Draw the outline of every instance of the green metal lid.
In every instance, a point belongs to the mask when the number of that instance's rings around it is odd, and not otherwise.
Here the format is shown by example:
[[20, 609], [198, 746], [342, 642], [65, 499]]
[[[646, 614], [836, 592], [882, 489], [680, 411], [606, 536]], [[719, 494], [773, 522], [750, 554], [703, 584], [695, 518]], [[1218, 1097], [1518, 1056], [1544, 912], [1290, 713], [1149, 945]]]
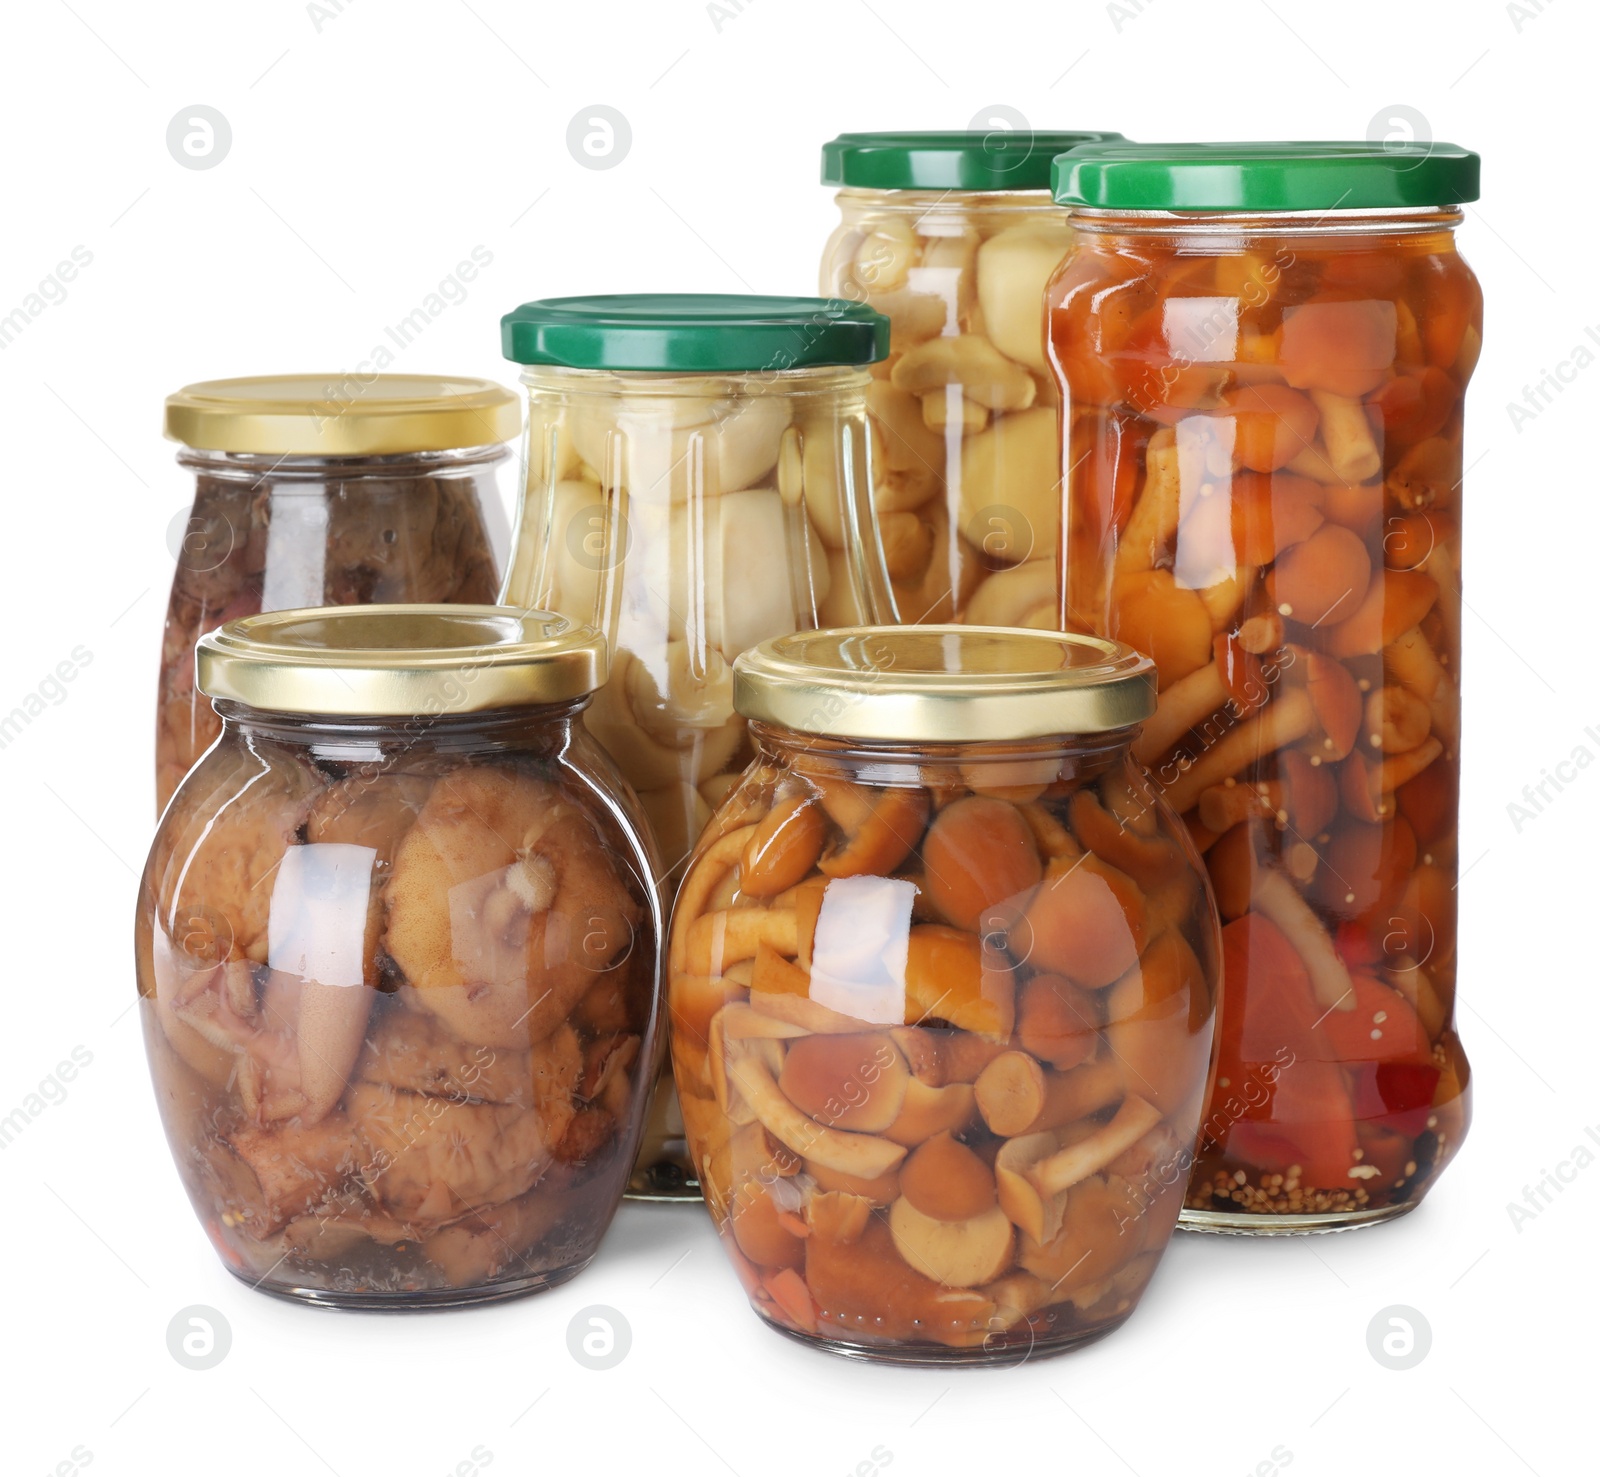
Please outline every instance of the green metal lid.
[[501, 319], [503, 352], [508, 359], [524, 365], [548, 365], [579, 369], [717, 373], [870, 364], [888, 356], [889, 320], [864, 304], [825, 298], [707, 294], [617, 294], [543, 299], [523, 304]]
[[971, 130], [845, 133], [822, 145], [822, 184], [850, 187], [974, 191], [1021, 191], [1050, 189], [1052, 158], [1081, 144], [1123, 139], [1120, 133], [1101, 131], [1041, 131], [1003, 128], [992, 130]]
[[1052, 172], [1053, 197], [1060, 204], [1114, 210], [1216, 211], [1305, 211], [1443, 206], [1478, 199], [1480, 156], [1450, 143], [1358, 142], [1110, 143], [1085, 145], [1055, 159]]

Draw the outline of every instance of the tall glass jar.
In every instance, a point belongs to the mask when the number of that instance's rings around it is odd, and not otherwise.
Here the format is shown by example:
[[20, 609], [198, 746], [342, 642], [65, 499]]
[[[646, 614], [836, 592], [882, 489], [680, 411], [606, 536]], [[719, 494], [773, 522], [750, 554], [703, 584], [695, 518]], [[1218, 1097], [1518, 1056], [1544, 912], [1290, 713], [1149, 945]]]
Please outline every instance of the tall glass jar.
[[194, 645], [199, 636], [227, 621], [262, 611], [329, 605], [409, 602], [478, 603], [494, 601], [505, 542], [504, 511], [494, 478], [521, 426], [514, 393], [484, 380], [381, 374], [362, 377], [272, 376], [191, 384], [166, 401], [166, 435], [184, 445], [177, 461], [195, 477], [192, 507], [171, 538], [176, 564], [164, 631], [157, 708], [157, 803], [163, 809], [179, 780], [221, 731], [213, 708], [194, 687]]
[[606, 668], [602, 639], [557, 617], [468, 605], [290, 611], [232, 622], [200, 641], [197, 684], [217, 704], [222, 736], [181, 783], [158, 828], [141, 885], [136, 930], [138, 984], [155, 1093], [180, 1176], [207, 1233], [229, 1270], [258, 1289], [315, 1303], [374, 1308], [457, 1305], [540, 1290], [576, 1274], [592, 1256], [624, 1193], [655, 1074], [661, 910], [632, 794], [578, 717]]
[[1218, 927], [1200, 859], [1128, 749], [1153, 704], [1150, 661], [1108, 640], [1013, 629], [931, 626], [811, 632], [765, 643], [735, 663], [735, 700], [755, 739], [756, 756], [701, 838], [674, 908], [668, 958], [673, 1065], [707, 1204], [755, 1311], [777, 1330], [840, 1354], [907, 1363], [1003, 1363], [1060, 1351], [1113, 1330], [1131, 1313], [1152, 1276], [1178, 1217], [1208, 1084], [1218, 969]]
[[1064, 623], [1116, 636], [1154, 655], [1161, 689], [1156, 713], [1134, 746], [1204, 851], [1226, 926], [1220, 1069], [1183, 1223], [1198, 1229], [1251, 1232], [1335, 1230], [1385, 1219], [1415, 1206], [1459, 1147], [1469, 1119], [1468, 1065], [1455, 1029], [1464, 394], [1481, 345], [1482, 294], [1453, 241], [1462, 202], [1477, 198], [1478, 156], [1437, 144], [1094, 145], [1058, 160], [1056, 197], [1071, 207], [1077, 246], [1051, 285], [1051, 354], [1071, 413]]
[[[864, 402], [869, 366], [887, 349], [887, 323], [865, 306], [807, 298], [623, 295], [530, 302], [502, 320], [506, 356], [521, 365], [529, 400], [526, 475], [504, 600], [549, 609], [598, 626], [611, 643], [612, 670], [587, 719], [640, 795], [661, 851], [664, 885], [675, 888], [682, 861], [752, 754], [743, 719], [732, 706], [732, 662], [754, 643], [828, 621], [885, 617], [888, 598], [866, 491], [872, 485]], [[649, 1197], [691, 1198], [697, 1194], [668, 1073], [664, 1074], [632, 1192]]]
[[995, 625], [1054, 625], [1060, 505], [1059, 398], [1045, 358], [1044, 288], [1071, 244], [1066, 214], [1050, 197], [1051, 157], [1084, 142], [1122, 137], [1108, 133], [1020, 131], [849, 133], [823, 145], [823, 183], [837, 186], [841, 219], [823, 251], [821, 291], [877, 308], [891, 319], [890, 355], [875, 366], [866, 396], [883, 470], [872, 492], [899, 621], [913, 623], [959, 620]]

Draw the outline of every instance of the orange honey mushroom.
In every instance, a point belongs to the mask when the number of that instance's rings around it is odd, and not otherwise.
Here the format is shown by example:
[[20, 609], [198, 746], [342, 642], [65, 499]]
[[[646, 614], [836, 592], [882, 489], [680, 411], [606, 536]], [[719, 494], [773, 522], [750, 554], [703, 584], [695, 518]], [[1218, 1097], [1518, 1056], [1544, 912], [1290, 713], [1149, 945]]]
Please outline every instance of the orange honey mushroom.
[[1003, 800], [974, 795], [952, 803], [937, 814], [923, 841], [924, 889], [949, 923], [965, 930], [976, 930], [985, 911], [1028, 890], [1040, 880], [1043, 870], [1032, 831], [1015, 806]]

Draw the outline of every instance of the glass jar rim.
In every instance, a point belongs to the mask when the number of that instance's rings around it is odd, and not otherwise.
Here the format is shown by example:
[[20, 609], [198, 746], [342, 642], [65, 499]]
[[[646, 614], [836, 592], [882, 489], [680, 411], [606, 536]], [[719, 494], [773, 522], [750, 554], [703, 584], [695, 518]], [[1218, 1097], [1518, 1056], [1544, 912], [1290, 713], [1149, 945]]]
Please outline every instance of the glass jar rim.
[[801, 632], [764, 642], [739, 656], [734, 663], [734, 708], [746, 718], [803, 734], [868, 742], [945, 743], [1022, 742], [1127, 728], [1148, 719], [1156, 707], [1154, 662], [1122, 643], [1092, 636], [1021, 628], [960, 625], [916, 626], [866, 626]]
[[558, 703], [589, 695], [605, 681], [608, 672], [607, 645], [598, 631], [546, 611], [497, 606], [436, 604], [343, 606], [268, 612], [235, 620], [201, 637], [196, 648], [196, 686], [210, 698], [234, 701], [260, 711], [351, 717], [433, 716]]

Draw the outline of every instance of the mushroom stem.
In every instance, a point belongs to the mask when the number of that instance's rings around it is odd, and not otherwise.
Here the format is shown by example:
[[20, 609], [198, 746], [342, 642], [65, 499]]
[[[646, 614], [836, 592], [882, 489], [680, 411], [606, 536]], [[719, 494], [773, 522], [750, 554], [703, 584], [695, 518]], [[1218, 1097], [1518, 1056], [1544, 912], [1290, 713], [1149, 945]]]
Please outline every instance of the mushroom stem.
[[1210, 617], [1213, 632], [1221, 632], [1226, 628], [1243, 603], [1256, 574], [1256, 566], [1241, 563], [1232, 571], [1197, 592]]
[[1127, 523], [1118, 540], [1114, 568], [1120, 573], [1149, 570], [1176, 533], [1180, 521], [1182, 484], [1179, 452], [1174, 431], [1164, 428], [1152, 437], [1146, 452], [1144, 484]]
[[1169, 749], [1188, 730], [1222, 706], [1229, 695], [1219, 664], [1215, 660], [1174, 682], [1158, 695], [1156, 711], [1132, 744], [1132, 752], [1140, 762], [1148, 765]]
[[907, 1149], [884, 1139], [830, 1128], [801, 1113], [782, 1092], [767, 1065], [753, 1054], [738, 1052], [727, 1063], [728, 1075], [765, 1129], [795, 1153], [839, 1172], [870, 1180], [898, 1166]]
[[794, 909], [736, 908], [700, 915], [689, 927], [685, 964], [686, 972], [703, 975], [723, 975], [729, 965], [755, 957], [759, 946], [766, 944], [782, 955], [793, 957], [797, 951], [797, 917]]
[[1108, 1056], [1065, 1072], [1050, 1071], [1024, 1051], [1008, 1051], [995, 1058], [979, 1076], [974, 1088], [978, 1109], [991, 1131], [1006, 1138], [1054, 1128], [1093, 1113], [1117, 1100], [1122, 1095], [1122, 1075], [1114, 1059]]
[[1193, 761], [1164, 791], [1166, 800], [1181, 814], [1194, 806], [1203, 790], [1232, 777], [1267, 754], [1303, 738], [1316, 724], [1311, 698], [1302, 691], [1289, 691], [1231, 730]]
[[1265, 870], [1257, 878], [1252, 899], [1253, 908], [1279, 928], [1300, 956], [1307, 970], [1318, 1002], [1328, 1010], [1352, 1011], [1356, 1004], [1353, 986], [1346, 966], [1314, 912], [1289, 881], [1280, 872]]
[[1161, 1120], [1161, 1112], [1144, 1098], [1130, 1095], [1125, 1099], [1112, 1119], [1095, 1134], [1042, 1159], [1027, 1169], [1026, 1178], [1045, 1196], [1055, 1196], [1101, 1170], [1133, 1145]]
[[1362, 402], [1313, 387], [1309, 393], [1320, 414], [1322, 437], [1328, 460], [1341, 478], [1351, 484], [1360, 484], [1377, 475], [1383, 462]]
[[1251, 816], [1276, 816], [1285, 804], [1284, 785], [1279, 781], [1263, 782], [1255, 785], [1230, 780], [1205, 790], [1199, 797], [1198, 814], [1201, 824], [1219, 834]]
[[1279, 649], [1284, 642], [1285, 632], [1283, 617], [1275, 610], [1248, 617], [1239, 627], [1237, 634], [1238, 643], [1246, 651], [1257, 656]]
[[1453, 745], [1457, 736], [1459, 705], [1454, 684], [1420, 628], [1412, 626], [1383, 650], [1385, 673], [1427, 705], [1435, 732], [1447, 745]]

